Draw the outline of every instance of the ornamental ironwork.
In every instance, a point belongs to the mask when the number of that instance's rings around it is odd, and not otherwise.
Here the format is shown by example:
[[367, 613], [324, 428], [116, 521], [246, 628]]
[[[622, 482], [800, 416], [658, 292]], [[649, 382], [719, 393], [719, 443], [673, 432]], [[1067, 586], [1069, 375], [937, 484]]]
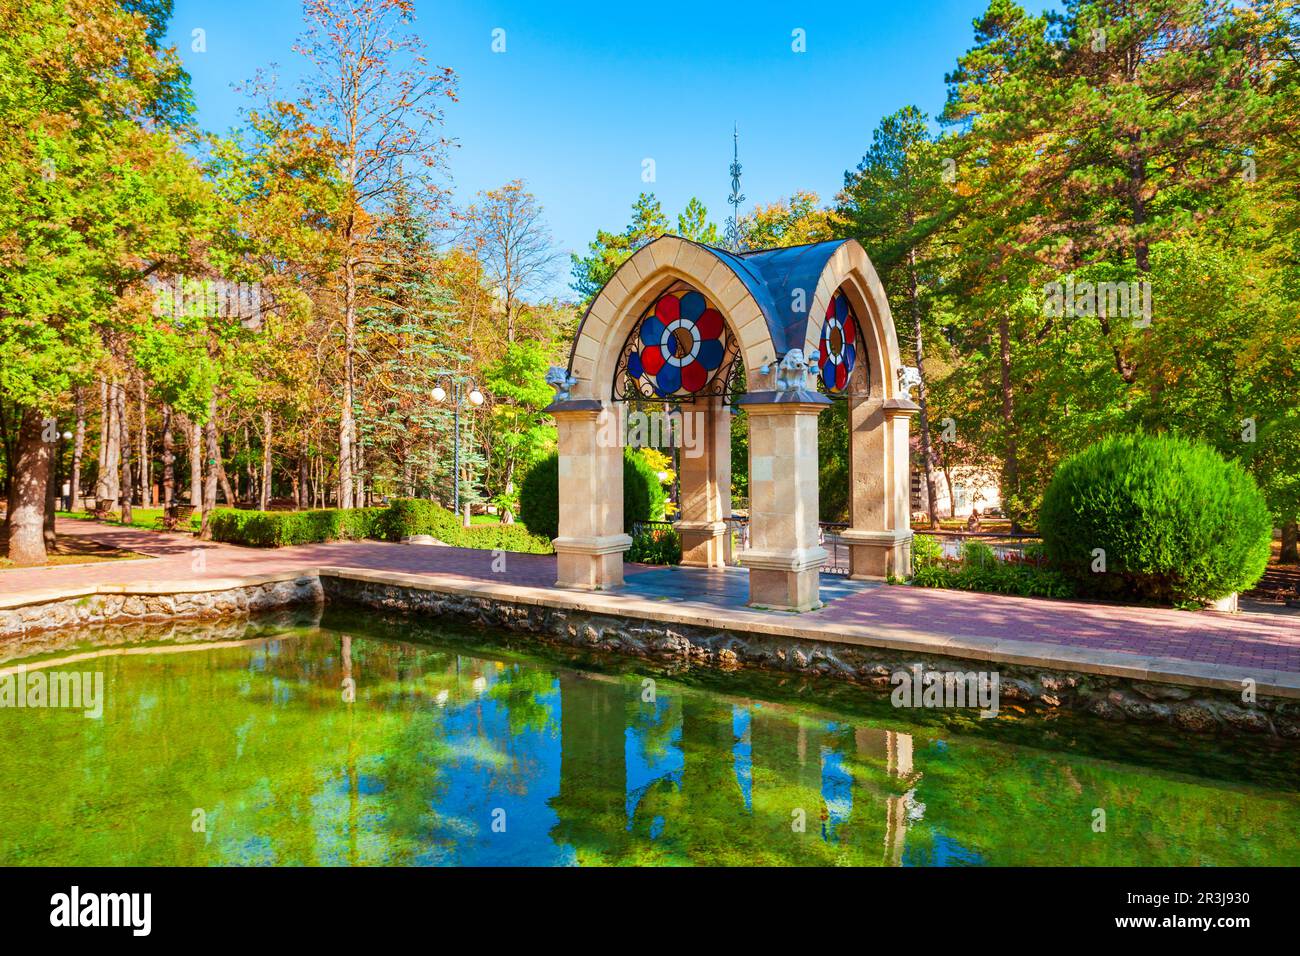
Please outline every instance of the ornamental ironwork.
[[613, 398], [618, 401], [688, 402], [699, 396], [729, 396], [738, 354], [738, 344], [727, 328], [721, 312], [696, 290], [680, 284], [659, 296], [632, 329], [622, 346], [614, 373]]

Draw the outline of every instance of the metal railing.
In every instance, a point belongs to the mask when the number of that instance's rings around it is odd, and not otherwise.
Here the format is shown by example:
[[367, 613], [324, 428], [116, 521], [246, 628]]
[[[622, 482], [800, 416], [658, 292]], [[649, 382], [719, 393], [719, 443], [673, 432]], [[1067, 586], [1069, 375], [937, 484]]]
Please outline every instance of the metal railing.
[[632, 535], [635, 536], [651, 531], [674, 530], [674, 523], [666, 520], [645, 520], [632, 522]]
[[851, 526], [846, 522], [819, 522], [819, 543], [828, 554], [827, 562], [821, 567], [821, 572], [847, 576], [850, 572], [850, 555], [848, 543], [844, 542], [841, 533]]
[[931, 530], [914, 530], [915, 535], [933, 538], [939, 541], [945, 559], [954, 560], [962, 557], [963, 544], [968, 541], [987, 542], [995, 557], [1002, 561], [1040, 565], [1046, 563], [1042, 554], [1030, 556], [1025, 555], [1025, 545], [1041, 541], [1041, 535], [1028, 533], [1013, 533]]
[[[828, 553], [828, 558], [821, 570], [826, 573], [848, 576], [850, 572], [849, 545], [842, 540], [841, 532], [848, 528], [850, 524], [843, 522], [819, 522], [819, 543]], [[732, 515], [726, 520], [728, 541], [727, 564], [738, 567], [740, 553], [750, 548], [750, 534], [749, 517], [741, 515]], [[633, 535], [674, 528], [673, 521], [635, 521], [632, 526]]]

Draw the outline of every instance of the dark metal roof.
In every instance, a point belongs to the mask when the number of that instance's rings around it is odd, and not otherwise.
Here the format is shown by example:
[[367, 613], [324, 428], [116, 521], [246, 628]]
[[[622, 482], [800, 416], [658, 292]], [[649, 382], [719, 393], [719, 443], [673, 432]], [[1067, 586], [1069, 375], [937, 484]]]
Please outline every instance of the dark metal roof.
[[[791, 349], [803, 349], [812, 300], [824, 268], [832, 255], [847, 240], [837, 239], [812, 244], [751, 251], [738, 254], [712, 246], [704, 247], [728, 264], [754, 297], [763, 313], [778, 357]], [[803, 289], [802, 302], [796, 303], [795, 291]], [[802, 304], [803, 312], [794, 312], [795, 304]]]
[[[706, 250], [726, 264], [745, 286], [758, 305], [764, 317], [775, 352], [772, 359], [778, 359], [791, 349], [802, 349], [813, 297], [822, 273], [830, 257], [847, 239], [737, 253], [666, 233], [647, 244], [642, 249], [665, 238], [675, 238]], [[571, 348], [568, 368], [572, 369], [576, 348], [588, 315], [599, 297], [599, 293], [589, 305], [580, 323]], [[795, 313], [794, 289], [804, 289], [803, 312]], [[615, 270], [615, 276], [626, 265], [626, 261]]]

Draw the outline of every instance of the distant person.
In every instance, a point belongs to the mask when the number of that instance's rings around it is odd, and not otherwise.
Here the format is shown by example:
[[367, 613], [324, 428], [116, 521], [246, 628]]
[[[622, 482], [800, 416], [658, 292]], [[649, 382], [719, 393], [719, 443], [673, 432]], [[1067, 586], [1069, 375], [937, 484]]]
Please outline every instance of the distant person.
[[973, 508], [971, 513], [967, 521], [966, 527], [968, 532], [976, 533], [981, 530], [981, 518], [979, 508]]

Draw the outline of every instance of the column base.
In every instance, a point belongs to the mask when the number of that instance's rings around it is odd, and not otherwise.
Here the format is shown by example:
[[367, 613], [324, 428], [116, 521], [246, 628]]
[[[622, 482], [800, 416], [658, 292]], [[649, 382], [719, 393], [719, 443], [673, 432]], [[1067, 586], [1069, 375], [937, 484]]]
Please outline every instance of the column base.
[[758, 608], [801, 612], [821, 608], [819, 589], [820, 568], [828, 555], [820, 546], [793, 552], [744, 552], [740, 562], [749, 569], [750, 593], [749, 605]]
[[673, 524], [680, 537], [682, 549], [681, 566], [712, 568], [726, 567], [728, 526], [726, 522], [692, 521], [681, 520]]
[[631, 546], [632, 540], [626, 533], [596, 538], [557, 538], [552, 541], [557, 560], [557, 587], [582, 590], [607, 590], [624, 584], [623, 567], [623, 552]]
[[865, 531], [850, 528], [841, 533], [841, 538], [850, 548], [850, 578], [856, 580], [881, 580], [890, 578], [905, 579], [911, 576], [911, 543], [913, 535], [912, 531]]

